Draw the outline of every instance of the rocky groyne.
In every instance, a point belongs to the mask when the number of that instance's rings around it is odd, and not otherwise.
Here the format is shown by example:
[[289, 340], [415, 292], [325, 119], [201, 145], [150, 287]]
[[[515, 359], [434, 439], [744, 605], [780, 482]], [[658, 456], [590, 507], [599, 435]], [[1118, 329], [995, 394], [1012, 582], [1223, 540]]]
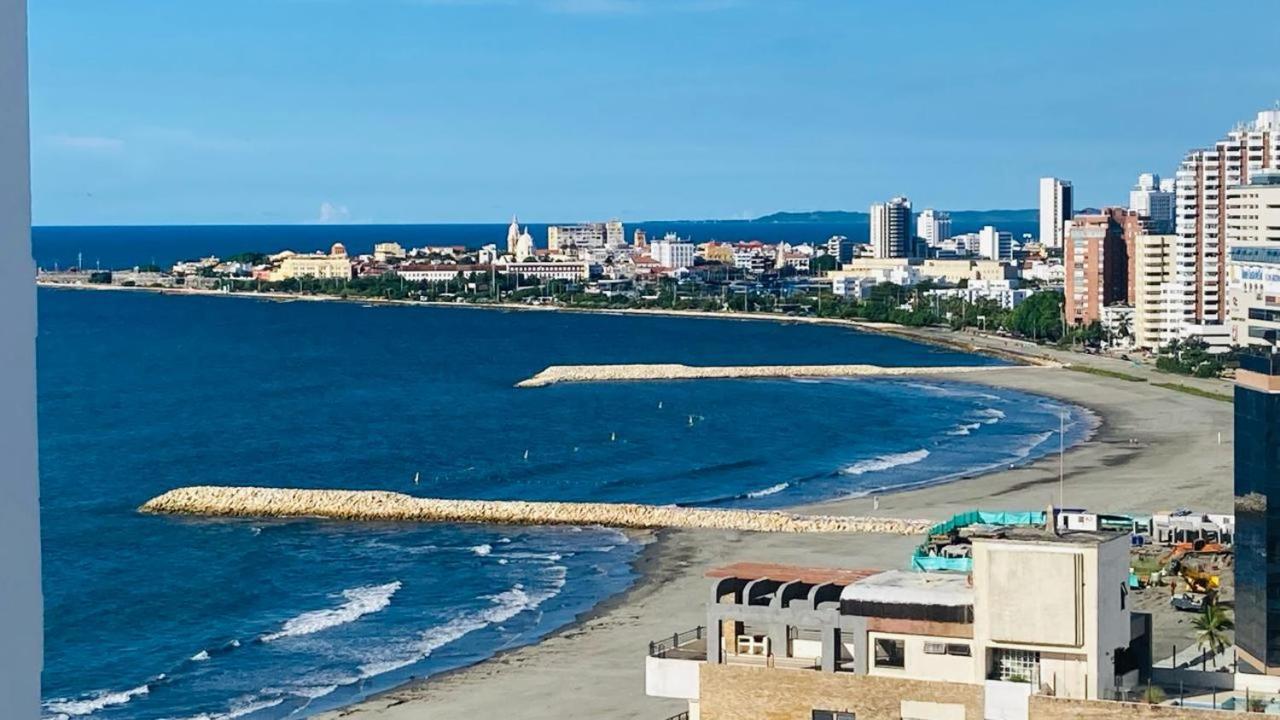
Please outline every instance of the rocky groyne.
[[1050, 365], [888, 367], [864, 364], [808, 365], [698, 366], [678, 364], [617, 364], [613, 365], [579, 365], [551, 366], [531, 377], [516, 384], [520, 388], [540, 387], [567, 382], [593, 382], [741, 378], [807, 378], [950, 375], [1047, 367]]
[[196, 486], [173, 489], [142, 504], [141, 512], [206, 516], [278, 518], [320, 518], [354, 521], [441, 522], [519, 525], [597, 525], [620, 528], [647, 529], [673, 528], [798, 533], [860, 533], [923, 534], [931, 525], [931, 521], [849, 516], [811, 516], [772, 511], [696, 508], [620, 503], [545, 502], [432, 499], [385, 491], [331, 490], [246, 487]]

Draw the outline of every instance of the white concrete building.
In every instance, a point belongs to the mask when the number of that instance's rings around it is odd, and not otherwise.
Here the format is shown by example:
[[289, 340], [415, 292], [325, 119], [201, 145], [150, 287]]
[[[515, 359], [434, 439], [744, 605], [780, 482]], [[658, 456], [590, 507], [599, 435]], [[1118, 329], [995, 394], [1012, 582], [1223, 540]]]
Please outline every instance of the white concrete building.
[[574, 249], [603, 248], [619, 248], [625, 245], [625, 229], [622, 223], [617, 219], [606, 222], [585, 223], [572, 225], [554, 225], [548, 227], [548, 248], [553, 251], [565, 252]]
[[1148, 229], [1155, 234], [1165, 234], [1174, 232], [1175, 195], [1173, 180], [1163, 181], [1156, 173], [1142, 173], [1129, 193], [1129, 208], [1148, 220]]
[[497, 263], [498, 272], [534, 277], [544, 280], [549, 279], [571, 280], [575, 281], [588, 279], [590, 275], [590, 265], [585, 262], [543, 262], [539, 261], [519, 262], [501, 262]]
[[878, 203], [871, 206], [870, 213], [870, 235], [873, 252], [876, 258], [898, 258], [912, 256], [913, 240], [911, 217], [912, 213], [910, 200], [905, 197], [898, 196], [885, 203]]
[[981, 257], [994, 260], [1011, 260], [1013, 256], [1013, 238], [1011, 233], [997, 230], [994, 226], [987, 225], [979, 232], [978, 253]]
[[1226, 230], [1227, 190], [1233, 186], [1246, 185], [1257, 172], [1263, 169], [1280, 167], [1280, 109], [1258, 112], [1255, 121], [1238, 125], [1210, 148], [1196, 149], [1188, 153], [1178, 169], [1175, 208], [1175, 234], [1180, 238], [1176, 253], [1176, 282], [1196, 288], [1194, 298], [1173, 314], [1182, 316], [1187, 327], [1220, 325], [1227, 322], [1227, 243]]
[[949, 213], [937, 211], [930, 208], [924, 210], [917, 216], [916, 227], [916, 236], [922, 239], [930, 248], [935, 247], [951, 236], [951, 219]]
[[1257, 172], [1248, 184], [1227, 189], [1226, 235], [1228, 250], [1229, 304], [1229, 319], [1231, 343], [1235, 345], [1275, 346], [1280, 336], [1280, 172]]
[[650, 245], [650, 256], [664, 267], [675, 269], [685, 269], [693, 266], [696, 253], [696, 245], [688, 240], [682, 240], [674, 233], [667, 233], [662, 240], [653, 241]]
[[1058, 249], [1064, 247], [1064, 223], [1073, 216], [1073, 190], [1071, 182], [1051, 177], [1042, 177], [1039, 184], [1039, 241], [1046, 248]]

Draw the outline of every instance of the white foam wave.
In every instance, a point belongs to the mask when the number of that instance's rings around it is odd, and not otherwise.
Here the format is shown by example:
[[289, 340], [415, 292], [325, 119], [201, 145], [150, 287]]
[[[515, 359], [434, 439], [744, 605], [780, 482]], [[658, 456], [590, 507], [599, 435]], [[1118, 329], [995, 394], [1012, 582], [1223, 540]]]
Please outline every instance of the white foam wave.
[[206, 650], [201, 650], [201, 651], [192, 656], [191, 656], [190, 660], [196, 662], [206, 661], [210, 659], [210, 653]]
[[259, 699], [255, 697], [251, 697], [232, 704], [228, 711], [214, 714], [204, 713], [186, 718], [185, 720], [234, 720], [281, 704], [287, 699], [283, 697], [267, 699]]
[[759, 490], [746, 493], [748, 498], [761, 498], [776, 494], [785, 490], [791, 485], [787, 481]]
[[98, 691], [73, 699], [57, 699], [44, 703], [45, 709], [54, 713], [54, 717], [61, 718], [71, 718], [89, 715], [110, 707], [123, 705], [138, 697], [147, 695], [150, 691], [150, 684], [144, 684], [131, 689], [118, 691], [106, 690]]
[[973, 415], [979, 418], [982, 418], [981, 422], [988, 425], [997, 423], [1007, 415], [1004, 412], [995, 408], [982, 408], [973, 412]]
[[972, 431], [981, 427], [984, 423], [978, 422], [973, 423], [962, 423], [951, 430], [946, 432], [946, 435], [953, 436], [968, 436]]
[[1058, 433], [1055, 431], [1046, 431], [1028, 437], [1028, 442], [1019, 447], [1013, 451], [1014, 457], [1018, 460], [1026, 459], [1038, 447], [1046, 441]]
[[849, 475], [859, 475], [887, 470], [897, 467], [921, 462], [931, 454], [926, 448], [913, 451], [885, 455], [870, 459], [860, 461], [842, 469], [841, 473]]
[[390, 605], [392, 596], [401, 588], [399, 580], [382, 585], [358, 587], [342, 591], [342, 596], [348, 601], [336, 608], [307, 612], [287, 621], [280, 631], [262, 636], [262, 642], [271, 642], [284, 638], [308, 635], [352, 622], [363, 616], [381, 611]]
[[469, 548], [471, 552], [478, 556], [488, 556], [492, 551], [492, 546], [486, 543]]
[[503, 592], [483, 597], [492, 604], [488, 607], [463, 614], [439, 626], [422, 633], [406, 652], [396, 657], [372, 659], [359, 667], [360, 679], [366, 679], [400, 669], [424, 660], [440, 648], [478, 630], [508, 621], [523, 612], [535, 609], [543, 603], [559, 594], [567, 579], [567, 567], [554, 566], [550, 568], [553, 576], [549, 588], [530, 592], [520, 583]]

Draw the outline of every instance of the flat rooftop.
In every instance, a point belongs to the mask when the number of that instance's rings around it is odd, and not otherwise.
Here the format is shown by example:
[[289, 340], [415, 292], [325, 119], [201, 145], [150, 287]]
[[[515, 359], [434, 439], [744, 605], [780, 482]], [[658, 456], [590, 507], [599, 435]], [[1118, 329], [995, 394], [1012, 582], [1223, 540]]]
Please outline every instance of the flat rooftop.
[[811, 567], [766, 563], [740, 562], [712, 569], [706, 573], [706, 577], [713, 578], [767, 579], [783, 582], [801, 582], [809, 584], [828, 584], [849, 585], [883, 572], [879, 570]]
[[973, 605], [974, 592], [966, 575], [955, 573], [938, 573], [892, 570], [870, 576], [844, 588], [841, 593], [841, 601], [849, 601], [888, 604], [924, 605], [956, 607]]
[[1039, 527], [1012, 526], [1000, 528], [990, 532], [974, 532], [967, 536], [974, 541], [984, 540], [1026, 542], [1039, 542], [1084, 545], [1096, 545], [1122, 537], [1127, 538], [1130, 533], [1123, 530], [1099, 530], [1095, 531], [1075, 530], [1060, 530], [1056, 533]]

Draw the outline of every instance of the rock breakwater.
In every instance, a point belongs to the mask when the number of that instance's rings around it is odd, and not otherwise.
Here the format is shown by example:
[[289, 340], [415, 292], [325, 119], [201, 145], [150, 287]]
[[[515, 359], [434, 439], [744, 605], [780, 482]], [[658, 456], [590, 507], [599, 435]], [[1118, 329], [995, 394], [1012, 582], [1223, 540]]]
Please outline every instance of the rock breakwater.
[[354, 521], [442, 522], [519, 525], [593, 525], [637, 529], [707, 529], [795, 533], [856, 533], [923, 534], [931, 526], [931, 521], [873, 517], [799, 515], [773, 511], [697, 508], [619, 503], [505, 501], [420, 498], [389, 491], [332, 490], [247, 487], [195, 486], [173, 489], [144, 503], [139, 509], [146, 513], [233, 517], [287, 518], [304, 517]]
[[891, 367], [865, 364], [720, 366], [692, 366], [681, 364], [616, 364], [612, 365], [576, 365], [552, 366], [515, 385], [522, 388], [539, 387], [565, 382], [589, 382], [744, 378], [796, 378], [949, 375], [1053, 367], [1057, 365], [963, 366]]

